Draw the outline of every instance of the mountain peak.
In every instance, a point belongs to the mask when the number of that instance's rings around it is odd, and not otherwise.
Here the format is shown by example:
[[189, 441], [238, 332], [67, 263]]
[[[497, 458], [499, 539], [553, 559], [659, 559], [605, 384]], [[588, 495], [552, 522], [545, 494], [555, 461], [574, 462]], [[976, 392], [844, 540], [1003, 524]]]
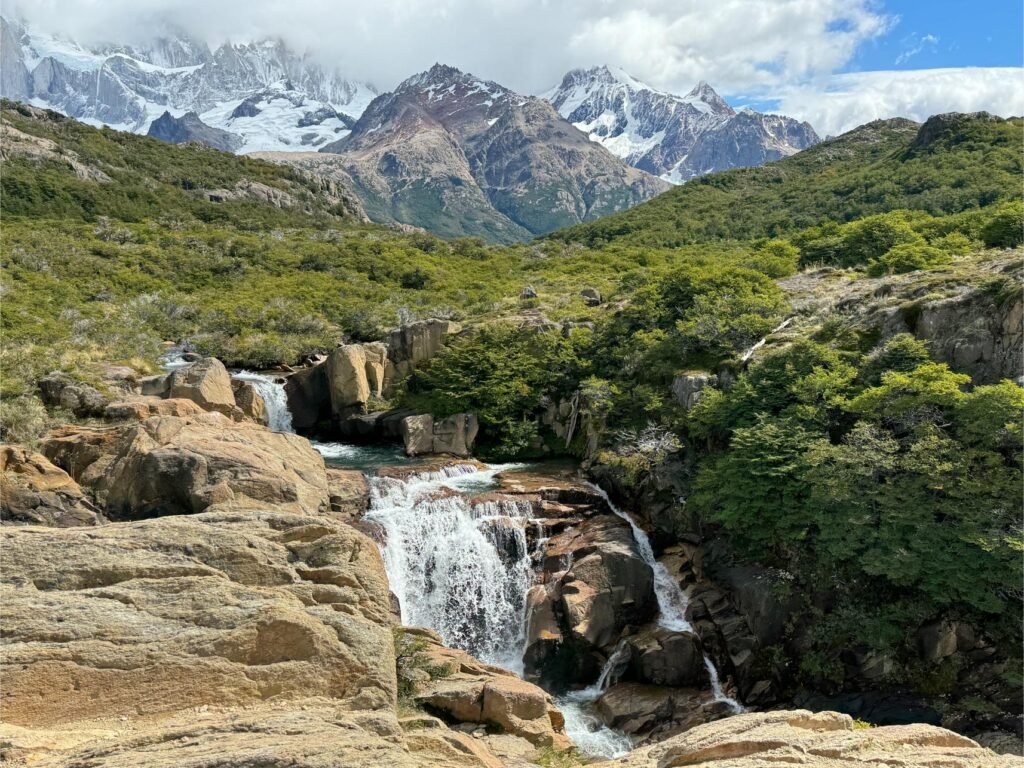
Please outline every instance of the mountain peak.
[[713, 111], [728, 114], [734, 114], [734, 111], [711, 86], [706, 80], [700, 80], [696, 86], [686, 95], [685, 100], [690, 101], [699, 101], [712, 107]]

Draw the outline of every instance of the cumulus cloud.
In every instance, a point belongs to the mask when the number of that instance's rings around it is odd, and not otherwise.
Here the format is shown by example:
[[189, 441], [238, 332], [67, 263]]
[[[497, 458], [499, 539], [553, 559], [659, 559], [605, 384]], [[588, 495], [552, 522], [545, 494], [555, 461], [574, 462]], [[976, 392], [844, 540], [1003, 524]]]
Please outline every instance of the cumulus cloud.
[[558, 82], [567, 69], [604, 63], [620, 66], [657, 87], [686, 92], [701, 78], [728, 92], [743, 87], [826, 74], [843, 65], [862, 43], [887, 31], [894, 20], [877, 10], [874, 0], [480, 0], [144, 0], [10, 0], [31, 23], [89, 41], [141, 41], [171, 24], [211, 43], [279, 36], [339, 67], [345, 72], [388, 89], [405, 77], [440, 60], [525, 92], [539, 92]]
[[[698, 80], [707, 80], [724, 95], [774, 102], [780, 111], [809, 120], [822, 135], [835, 133], [874, 118], [901, 115], [919, 119], [937, 111], [985, 109], [1001, 114], [1021, 113], [1021, 70], [930, 70], [833, 75], [851, 64], [859, 48], [891, 32], [899, 21], [874, 0], [500, 0], [141, 0], [5, 0], [5, 13], [17, 12], [35, 26], [86, 42], [142, 43], [174, 26], [214, 46], [228, 40], [239, 43], [275, 36], [341, 70], [348, 78], [368, 81], [385, 90], [436, 62], [447, 63], [525, 93], [540, 93], [558, 82], [568, 69], [604, 63], [619, 66], [654, 87], [685, 94]], [[932, 44], [930, 36], [914, 37], [906, 53]]]
[[876, 71], [841, 74], [829, 78], [825, 83], [784, 87], [777, 97], [777, 111], [809, 121], [822, 136], [839, 134], [871, 120], [898, 116], [921, 121], [933, 114], [952, 111], [987, 111], [1001, 116], [1024, 115], [1024, 71], [1018, 68], [943, 68], [899, 71]]

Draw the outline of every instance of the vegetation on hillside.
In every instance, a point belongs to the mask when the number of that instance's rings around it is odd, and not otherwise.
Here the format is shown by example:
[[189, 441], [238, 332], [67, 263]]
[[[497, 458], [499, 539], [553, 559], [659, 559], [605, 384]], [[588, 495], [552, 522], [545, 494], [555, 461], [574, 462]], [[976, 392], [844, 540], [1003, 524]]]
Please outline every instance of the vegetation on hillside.
[[[581, 438], [556, 444], [538, 419], [541, 400], [576, 400], [600, 430], [600, 460], [622, 464], [631, 483], [680, 450], [686, 461], [687, 515], [698, 515], [707, 531], [723, 531], [737, 557], [783, 571], [806, 604], [772, 674], [820, 688], [841, 688], [847, 673], [843, 654], [856, 644], [897, 660], [883, 684], [949, 693], [957, 678], [915, 666], [914, 631], [939, 615], [973, 623], [1018, 667], [1022, 390], [1007, 381], [974, 387], [909, 335], [889, 338], [830, 325], [743, 365], [744, 353], [794, 312], [776, 281], [810, 265], [831, 265], [861, 277], [927, 270], [961, 281], [980, 249], [1019, 246], [1024, 232], [1024, 206], [1020, 200], [1022, 122], [949, 117], [920, 129], [907, 121], [876, 122], [782, 162], [705, 177], [630, 211], [517, 247], [488, 246], [475, 237], [446, 241], [424, 233], [404, 234], [358, 222], [344, 205], [322, 198], [314, 181], [281, 166], [89, 127], [4, 104], [2, 120], [20, 132], [57, 143], [56, 154], [9, 153], [0, 179], [2, 226], [0, 425], [5, 439], [32, 440], [51, 420], [34, 393], [37, 379], [55, 368], [100, 386], [102, 365], [117, 362], [153, 368], [164, 341], [182, 342], [233, 365], [257, 367], [296, 362], [346, 339], [369, 340], [405, 320], [437, 315], [463, 319], [476, 331], [459, 337], [412, 377], [397, 399], [440, 415], [471, 410], [481, 417], [481, 455], [505, 459], [594, 449]], [[714, 372], [732, 388], [708, 389], [698, 407], [686, 413], [671, 396], [672, 379], [684, 371]], [[251, 181], [287, 194], [291, 202], [280, 207], [247, 196], [212, 203], [204, 191], [237, 188]], [[991, 290], [1009, 296], [1020, 287], [1000, 275]], [[579, 292], [597, 288], [603, 305], [590, 307]], [[533, 286], [538, 298], [519, 298], [524, 285]], [[818, 586], [835, 585], [825, 600]]]
[[547, 237], [596, 247], [617, 244], [675, 247], [690, 243], [781, 236], [828, 222], [838, 225], [878, 213], [907, 208], [937, 216], [979, 209], [998, 201], [1020, 199], [1021, 151], [1023, 119], [1006, 120], [972, 116], [936, 116], [923, 126], [901, 119], [872, 122], [785, 159], [758, 167], [737, 169], [696, 179], [629, 210], [553, 233]]

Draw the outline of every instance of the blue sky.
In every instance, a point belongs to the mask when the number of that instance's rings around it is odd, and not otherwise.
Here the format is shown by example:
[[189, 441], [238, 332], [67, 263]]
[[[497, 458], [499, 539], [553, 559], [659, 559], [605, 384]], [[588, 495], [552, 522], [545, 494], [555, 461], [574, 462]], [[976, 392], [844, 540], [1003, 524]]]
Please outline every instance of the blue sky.
[[994, 67], [1021, 66], [1024, 61], [1024, 3], [1018, 0], [889, 0], [879, 5], [885, 14], [898, 16], [898, 21], [886, 35], [861, 45], [853, 59], [841, 71], [912, 69], [939, 67]]

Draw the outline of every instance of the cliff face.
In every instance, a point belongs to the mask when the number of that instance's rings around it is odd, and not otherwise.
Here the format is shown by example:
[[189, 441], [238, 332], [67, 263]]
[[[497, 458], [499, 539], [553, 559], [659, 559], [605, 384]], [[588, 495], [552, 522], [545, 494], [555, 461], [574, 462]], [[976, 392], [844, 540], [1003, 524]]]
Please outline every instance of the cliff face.
[[947, 270], [868, 278], [841, 270], [821, 269], [779, 281], [799, 317], [777, 341], [802, 334], [831, 315], [859, 333], [883, 340], [900, 333], [910, 333], [927, 342], [931, 356], [960, 372], [970, 374], [975, 384], [991, 384], [1003, 379], [1019, 380], [1024, 372], [1024, 337], [1021, 332], [1024, 309], [1021, 287], [1024, 277], [1020, 251], [990, 251], [960, 260]]

